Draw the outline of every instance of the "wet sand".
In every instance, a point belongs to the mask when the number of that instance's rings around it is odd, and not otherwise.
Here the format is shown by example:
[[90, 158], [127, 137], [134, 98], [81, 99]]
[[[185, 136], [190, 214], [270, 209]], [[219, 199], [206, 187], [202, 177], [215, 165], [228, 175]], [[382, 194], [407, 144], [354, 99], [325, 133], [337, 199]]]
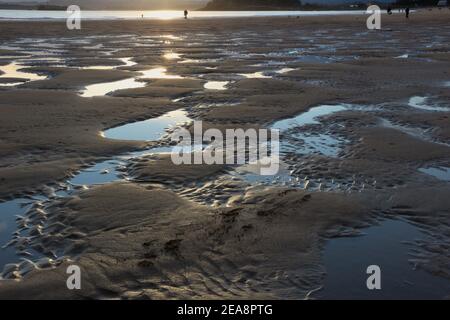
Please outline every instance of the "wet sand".
[[[426, 237], [406, 240], [404, 264], [438, 280], [440, 299], [450, 295], [449, 242], [449, 183], [426, 169], [450, 167], [450, 103], [449, 11], [418, 12], [407, 22], [402, 15], [383, 16], [381, 31], [368, 31], [363, 16], [276, 18], [83, 22], [83, 29], [72, 33], [61, 22], [1, 22], [0, 67], [15, 63], [24, 66], [22, 71], [46, 78], [27, 79], [24, 74], [0, 74], [0, 200], [24, 199], [32, 204], [13, 224], [9, 209], [0, 211], [7, 226], [1, 235], [16, 230], [4, 259], [0, 298], [78, 299], [83, 298], [217, 299], [224, 298], [359, 298], [333, 290], [339, 277], [324, 247], [348, 236], [356, 246], [363, 229], [381, 222], [400, 219]], [[189, 120], [203, 120], [203, 128], [264, 128], [301, 115], [311, 120], [282, 129], [283, 173], [264, 182], [235, 166], [173, 165], [168, 156], [148, 147], [168, 147], [163, 133], [177, 124], [168, 122], [149, 135], [152, 139], [136, 139], [125, 129], [112, 139], [100, 133], [124, 125], [162, 116], [176, 110], [185, 110]], [[412, 285], [406, 279], [395, 291], [400, 299], [407, 290], [417, 292], [412, 298], [436, 298], [419, 278]], [[70, 292], [66, 287], [66, 266], [77, 263], [83, 271], [83, 290]], [[355, 272], [364, 272], [367, 266], [354, 263]], [[318, 116], [313, 113], [322, 105], [328, 111]], [[326, 106], [345, 106], [334, 113]], [[345, 287], [350, 280], [347, 275], [340, 283]], [[360, 298], [380, 298], [369, 293]], [[89, 169], [94, 163], [101, 163], [98, 168]], [[333, 287], [319, 290], [325, 284]]]

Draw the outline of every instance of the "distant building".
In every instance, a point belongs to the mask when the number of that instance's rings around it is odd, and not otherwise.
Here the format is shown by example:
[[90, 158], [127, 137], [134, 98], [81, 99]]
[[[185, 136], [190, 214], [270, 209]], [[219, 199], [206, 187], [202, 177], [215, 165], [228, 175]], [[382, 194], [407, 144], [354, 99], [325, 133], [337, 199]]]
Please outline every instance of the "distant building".
[[446, 0], [440, 0], [437, 5], [439, 7], [443, 7], [448, 6], [448, 1]]

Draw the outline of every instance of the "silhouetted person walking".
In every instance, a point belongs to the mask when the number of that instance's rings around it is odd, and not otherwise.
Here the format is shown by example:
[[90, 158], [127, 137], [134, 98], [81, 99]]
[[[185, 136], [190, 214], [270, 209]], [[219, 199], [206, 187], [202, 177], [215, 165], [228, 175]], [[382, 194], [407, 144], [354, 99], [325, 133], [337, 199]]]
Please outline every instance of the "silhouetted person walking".
[[408, 20], [410, 11], [409, 7], [405, 9], [406, 17]]
[[387, 12], [390, 16], [392, 13], [392, 8], [389, 6], [388, 5]]
[[184, 13], [184, 18], [187, 19], [188, 17], [188, 10], [185, 10]]

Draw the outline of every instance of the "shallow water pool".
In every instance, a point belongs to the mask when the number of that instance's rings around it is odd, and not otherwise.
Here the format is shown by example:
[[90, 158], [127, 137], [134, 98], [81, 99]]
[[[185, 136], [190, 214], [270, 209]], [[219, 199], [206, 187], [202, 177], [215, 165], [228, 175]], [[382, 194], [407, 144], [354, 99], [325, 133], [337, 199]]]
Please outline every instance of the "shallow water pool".
[[226, 90], [229, 83], [229, 81], [207, 81], [209, 82], [205, 83], [204, 88], [210, 90]]
[[450, 180], [450, 168], [446, 167], [430, 167], [428, 168], [420, 168], [419, 171], [423, 173], [427, 174], [436, 178], [440, 180], [449, 182]]
[[104, 96], [115, 91], [119, 90], [141, 88], [146, 86], [148, 84], [144, 81], [139, 80], [146, 79], [181, 79], [181, 76], [167, 74], [166, 68], [159, 67], [147, 70], [141, 71], [139, 76], [122, 80], [104, 83], [100, 83], [86, 86], [86, 87], [81, 94], [82, 97], [89, 97]]
[[[327, 273], [323, 289], [314, 296], [325, 299], [442, 299], [450, 293], [450, 280], [434, 276], [420, 269], [414, 270], [413, 266], [408, 260], [412, 258], [408, 253], [410, 248], [404, 242], [427, 237], [420, 229], [404, 221], [396, 220], [384, 220], [380, 224], [363, 230], [365, 235], [358, 237], [332, 239], [326, 244], [323, 256]], [[381, 290], [368, 290], [366, 284], [367, 276], [366, 271], [369, 265], [378, 265], [381, 269]]]
[[104, 131], [103, 136], [109, 139], [139, 141], [157, 141], [165, 134], [166, 130], [178, 124], [183, 123], [190, 122], [191, 120], [185, 110], [177, 110], [175, 111], [169, 112], [159, 117], [137, 122], [131, 123]]

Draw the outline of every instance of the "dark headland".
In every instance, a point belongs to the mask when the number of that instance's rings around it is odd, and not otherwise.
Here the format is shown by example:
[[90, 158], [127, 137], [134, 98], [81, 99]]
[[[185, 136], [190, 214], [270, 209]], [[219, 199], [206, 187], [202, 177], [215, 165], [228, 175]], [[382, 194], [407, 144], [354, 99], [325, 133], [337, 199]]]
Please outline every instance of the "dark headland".
[[250, 0], [246, 1], [236, 0], [212, 0], [203, 8], [200, 10], [211, 11], [243, 10], [300, 10], [302, 7], [302, 3], [297, 0]]

